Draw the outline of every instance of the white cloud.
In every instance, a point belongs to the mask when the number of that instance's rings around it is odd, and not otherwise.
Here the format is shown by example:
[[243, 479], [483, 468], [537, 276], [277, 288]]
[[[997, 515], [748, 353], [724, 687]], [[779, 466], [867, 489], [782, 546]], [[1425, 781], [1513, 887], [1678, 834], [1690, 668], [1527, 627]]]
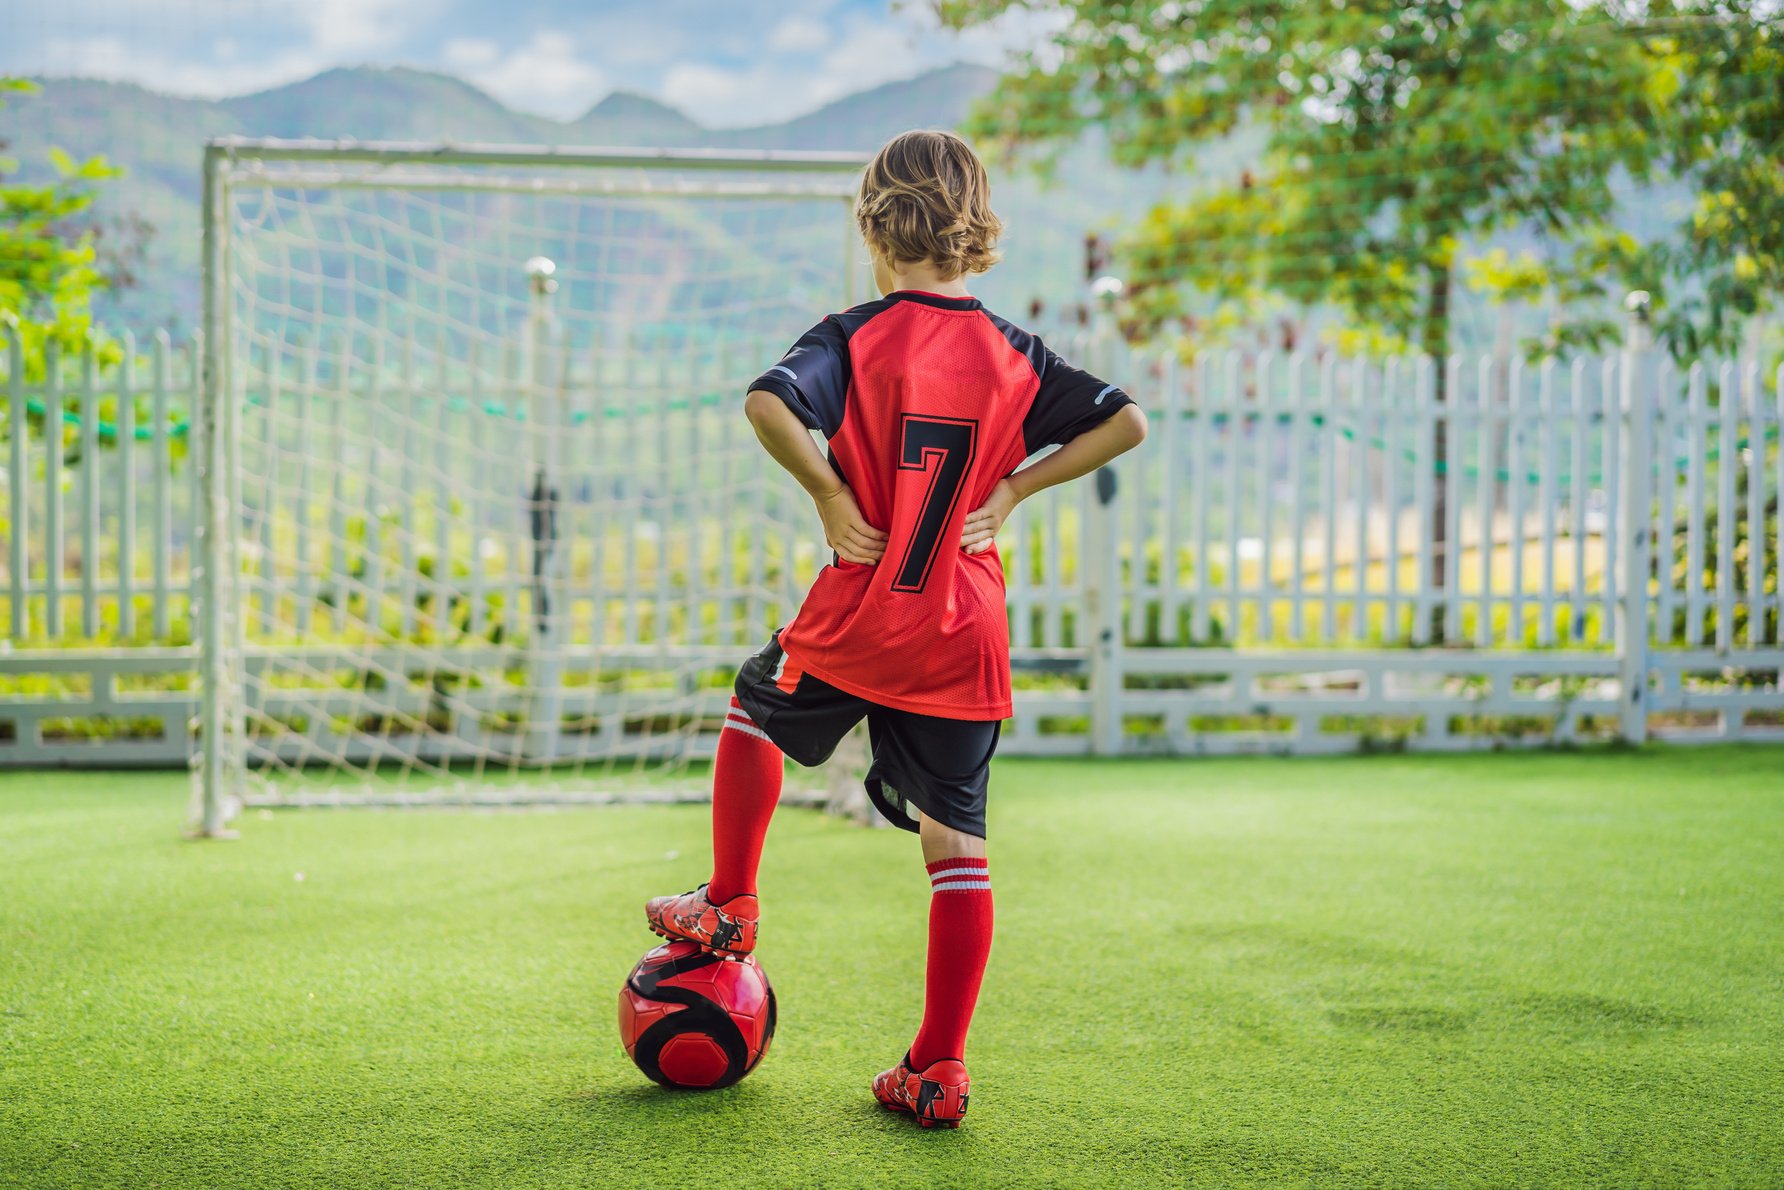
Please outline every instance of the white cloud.
[[173, 5], [164, 0], [64, 0], [40, 22], [45, 27], [75, 31], [122, 27], [139, 30], [149, 37], [218, 31], [226, 24], [243, 36], [258, 39], [293, 27], [307, 34], [308, 47], [326, 53], [361, 53], [390, 48], [437, 16], [440, 0], [185, 0]]
[[996, 67], [1007, 64], [1013, 52], [1038, 46], [1065, 23], [1061, 13], [1016, 10], [984, 26], [957, 33], [942, 28], [932, 12], [922, 5], [897, 6], [890, 12], [818, 19], [808, 13], [787, 17], [767, 36], [769, 54], [742, 54], [737, 65], [683, 58], [664, 69], [659, 85], [661, 97], [712, 127], [739, 126], [787, 119], [854, 92], [957, 61], [968, 61]]
[[821, 22], [804, 16], [791, 16], [784, 20], [770, 33], [767, 43], [769, 49], [776, 52], [799, 53], [819, 49], [828, 43], [831, 35]]
[[[170, 93], [209, 98], [241, 94], [298, 81], [333, 66], [355, 64], [395, 48], [433, 16], [440, 0], [258, 0], [250, 6], [238, 0], [185, 0], [184, 22], [166, 22], [166, 0], [69, 0], [44, 22], [45, 37], [29, 51], [26, 72], [48, 76], [69, 75], [125, 80]], [[131, 29], [131, 35], [89, 34], [87, 29]]]
[[64, 76], [127, 80], [169, 94], [206, 98], [238, 95], [271, 88], [310, 77], [333, 64], [328, 58], [305, 48], [284, 50], [269, 57], [244, 61], [220, 47], [220, 61], [185, 55], [171, 57], [113, 36], [45, 39], [34, 72], [49, 77]]
[[733, 127], [785, 120], [850, 92], [918, 72], [923, 66], [915, 62], [909, 39], [893, 25], [875, 22], [855, 24], [826, 52], [790, 71], [785, 58], [758, 58], [736, 67], [697, 62], [680, 62], [666, 70], [661, 83], [662, 99], [712, 127]]
[[539, 31], [524, 44], [506, 53], [488, 39], [460, 38], [449, 41], [443, 50], [448, 66], [510, 106], [561, 119], [573, 118], [583, 112], [610, 87], [606, 74], [581, 54], [572, 38], [558, 31]]
[[824, 52], [802, 58], [793, 70], [784, 56], [758, 57], [736, 67], [697, 62], [681, 62], [667, 69], [661, 83], [662, 97], [704, 123], [717, 127], [752, 125], [787, 119], [864, 88], [911, 76], [952, 59], [923, 51], [917, 32], [905, 23], [877, 19], [853, 21], [841, 30], [825, 31], [829, 46]]
[[689, 21], [664, 12], [665, 0], [646, 0], [623, 4], [605, 3], [586, 6], [591, 10], [578, 26], [586, 42], [599, 46], [603, 65], [617, 73], [632, 69], [662, 69], [672, 62], [700, 58], [710, 51], [714, 26], [722, 29], [727, 18], [735, 19], [728, 8], [709, 21]]
[[99, 77], [112, 77], [134, 58], [122, 39], [112, 35], [87, 38], [48, 38], [41, 48], [45, 74], [63, 74]]
[[746, 72], [727, 69], [703, 63], [679, 63], [668, 68], [663, 80], [663, 99], [699, 119], [707, 118], [712, 112], [732, 110], [748, 91], [750, 82]]
[[891, 24], [863, 23], [853, 28], [821, 61], [818, 84], [826, 99], [897, 78], [910, 76], [935, 63], [919, 51], [916, 38], [910, 29]]
[[448, 41], [443, 48], [443, 56], [447, 65], [460, 70], [488, 67], [500, 58], [500, 48], [493, 40], [478, 38], [455, 38]]
[[310, 31], [313, 48], [325, 54], [350, 54], [371, 52], [394, 45], [431, 15], [432, 4], [415, 0], [284, 0]]

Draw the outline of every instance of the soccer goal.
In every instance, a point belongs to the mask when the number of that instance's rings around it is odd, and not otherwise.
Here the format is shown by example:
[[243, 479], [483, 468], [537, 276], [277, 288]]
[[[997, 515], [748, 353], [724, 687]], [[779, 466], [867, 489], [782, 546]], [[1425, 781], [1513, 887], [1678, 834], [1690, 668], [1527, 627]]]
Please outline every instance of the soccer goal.
[[743, 386], [820, 313], [862, 299], [868, 274], [848, 213], [863, 158], [845, 154], [418, 146], [224, 139], [207, 147], [204, 198], [205, 389], [195, 448], [202, 452], [201, 709], [194, 780], [201, 828], [216, 832], [240, 804], [270, 801], [540, 800], [612, 796], [647, 781], [638, 771], [708, 754], [717, 738], [735, 665], [782, 618], [821, 563], [821, 541], [794, 488], [757, 450], [738, 411]]

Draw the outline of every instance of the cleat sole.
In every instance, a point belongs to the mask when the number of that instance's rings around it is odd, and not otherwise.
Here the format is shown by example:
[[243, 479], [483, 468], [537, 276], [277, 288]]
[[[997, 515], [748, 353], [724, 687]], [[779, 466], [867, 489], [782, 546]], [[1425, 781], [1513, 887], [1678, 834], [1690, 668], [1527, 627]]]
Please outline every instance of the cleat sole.
[[875, 1091], [875, 1101], [887, 1112], [909, 1114], [924, 1129], [940, 1128], [949, 1129], [958, 1129], [963, 1123], [963, 1119], [943, 1119], [917, 1115], [913, 1108], [905, 1104], [883, 1098]]
[[689, 941], [705, 952], [723, 958], [739, 958], [746, 957], [752, 952], [714, 947], [699, 940], [676, 933], [672, 933], [647, 918], [647, 928], [656, 935], [670, 941]]

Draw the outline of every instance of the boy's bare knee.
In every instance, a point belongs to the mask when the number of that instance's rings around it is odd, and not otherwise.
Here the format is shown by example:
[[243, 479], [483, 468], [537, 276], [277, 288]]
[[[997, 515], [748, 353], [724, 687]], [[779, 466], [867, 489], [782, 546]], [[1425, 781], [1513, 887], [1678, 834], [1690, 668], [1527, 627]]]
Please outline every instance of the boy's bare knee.
[[983, 858], [987, 855], [985, 839], [948, 827], [919, 812], [919, 831], [925, 863], [932, 864], [945, 859], [971, 858]]

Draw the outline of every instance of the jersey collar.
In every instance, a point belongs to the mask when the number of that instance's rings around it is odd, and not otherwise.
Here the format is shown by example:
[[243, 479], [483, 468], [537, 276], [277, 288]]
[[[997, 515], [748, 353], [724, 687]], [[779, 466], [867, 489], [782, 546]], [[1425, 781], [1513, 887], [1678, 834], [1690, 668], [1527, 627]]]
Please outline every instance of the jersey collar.
[[982, 309], [982, 304], [977, 298], [969, 296], [961, 297], [942, 295], [919, 290], [897, 290], [886, 295], [886, 300], [896, 300], [911, 301], [938, 308], [965, 311]]

